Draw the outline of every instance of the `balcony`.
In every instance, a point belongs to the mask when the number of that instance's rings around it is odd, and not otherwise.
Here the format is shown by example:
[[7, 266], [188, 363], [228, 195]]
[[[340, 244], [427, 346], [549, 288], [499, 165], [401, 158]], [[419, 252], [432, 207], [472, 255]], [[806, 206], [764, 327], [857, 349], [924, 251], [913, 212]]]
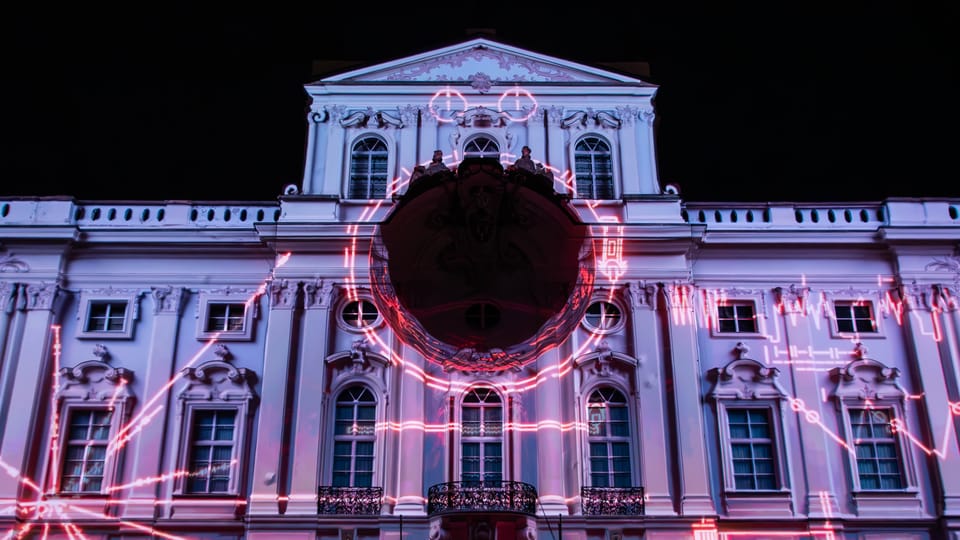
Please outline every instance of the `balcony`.
[[383, 495], [383, 487], [354, 487], [318, 486], [318, 514], [325, 515], [376, 515], [380, 514]]
[[581, 492], [582, 515], [587, 516], [636, 516], [644, 514], [644, 491], [643, 487], [612, 488], [608, 487], [582, 487]]
[[527, 483], [511, 481], [470, 481], [468, 482], [451, 482], [434, 485], [429, 488], [427, 514], [432, 515], [448, 513], [473, 512], [511, 512], [532, 515], [536, 514], [537, 493], [535, 487]]

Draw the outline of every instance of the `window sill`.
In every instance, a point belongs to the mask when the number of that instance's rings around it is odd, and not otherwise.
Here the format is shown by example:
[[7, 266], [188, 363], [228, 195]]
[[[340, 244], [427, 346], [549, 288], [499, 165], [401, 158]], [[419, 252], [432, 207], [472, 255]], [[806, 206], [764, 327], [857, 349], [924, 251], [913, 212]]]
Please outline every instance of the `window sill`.
[[853, 491], [851, 495], [856, 515], [863, 517], [919, 517], [923, 516], [921, 500], [915, 487], [901, 490], [865, 490]]
[[766, 491], [725, 491], [723, 498], [723, 502], [727, 515], [732, 518], [756, 518], [779, 517], [793, 517], [795, 513], [791, 491], [785, 489]]

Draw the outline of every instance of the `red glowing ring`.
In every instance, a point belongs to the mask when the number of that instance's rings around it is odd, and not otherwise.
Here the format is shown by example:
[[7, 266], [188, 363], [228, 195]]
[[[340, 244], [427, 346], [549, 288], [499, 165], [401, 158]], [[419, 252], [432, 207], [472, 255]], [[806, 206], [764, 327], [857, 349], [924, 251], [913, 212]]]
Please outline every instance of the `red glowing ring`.
[[[453, 122], [454, 120], [450, 118], [445, 118], [440, 115], [440, 110], [453, 111], [468, 109], [468, 103], [465, 97], [459, 91], [447, 88], [443, 90], [437, 91], [431, 98], [428, 105], [428, 109], [433, 116], [440, 122]], [[443, 98], [447, 100], [445, 109], [438, 109], [435, 104], [438, 98]], [[463, 104], [460, 109], [455, 108], [450, 102], [451, 99], [457, 99]]]
[[[500, 97], [497, 103], [498, 111], [504, 112], [509, 116], [511, 121], [524, 121], [532, 117], [538, 108], [538, 103], [532, 94], [527, 90], [520, 88], [516, 88], [505, 91]], [[510, 98], [516, 100], [515, 106], [512, 110], [522, 110], [520, 103], [522, 97], [525, 102], [528, 98], [533, 105], [526, 115], [519, 117], [513, 117], [509, 112], [504, 110], [503, 104], [504, 100]]]

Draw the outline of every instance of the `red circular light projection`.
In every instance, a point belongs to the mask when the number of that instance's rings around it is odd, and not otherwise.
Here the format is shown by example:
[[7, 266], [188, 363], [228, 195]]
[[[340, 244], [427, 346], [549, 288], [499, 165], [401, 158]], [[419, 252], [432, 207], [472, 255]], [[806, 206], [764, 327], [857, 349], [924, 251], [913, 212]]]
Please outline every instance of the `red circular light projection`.
[[543, 352], [560, 344], [582, 319], [592, 292], [595, 277], [593, 243], [566, 196], [555, 192], [550, 178], [520, 169], [505, 170], [495, 158], [465, 158], [455, 171], [443, 171], [417, 178], [378, 227], [370, 254], [371, 284], [380, 312], [400, 338], [429, 359], [446, 367], [472, 371], [495, 371], [521, 367]]

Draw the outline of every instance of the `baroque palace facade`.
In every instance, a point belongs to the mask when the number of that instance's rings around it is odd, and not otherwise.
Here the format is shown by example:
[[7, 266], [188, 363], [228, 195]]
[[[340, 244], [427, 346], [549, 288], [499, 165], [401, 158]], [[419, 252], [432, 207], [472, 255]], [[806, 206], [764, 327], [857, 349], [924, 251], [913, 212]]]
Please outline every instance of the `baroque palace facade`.
[[326, 78], [305, 86], [310, 100], [304, 181], [266, 202], [80, 202], [68, 197], [0, 199], [0, 538], [369, 540], [373, 539], [592, 540], [764, 538], [869, 540], [960, 538], [960, 313], [958, 309], [960, 200], [900, 199], [854, 204], [729, 204], [690, 202], [658, 181], [653, 132], [655, 86], [625, 75], [480, 38]]

